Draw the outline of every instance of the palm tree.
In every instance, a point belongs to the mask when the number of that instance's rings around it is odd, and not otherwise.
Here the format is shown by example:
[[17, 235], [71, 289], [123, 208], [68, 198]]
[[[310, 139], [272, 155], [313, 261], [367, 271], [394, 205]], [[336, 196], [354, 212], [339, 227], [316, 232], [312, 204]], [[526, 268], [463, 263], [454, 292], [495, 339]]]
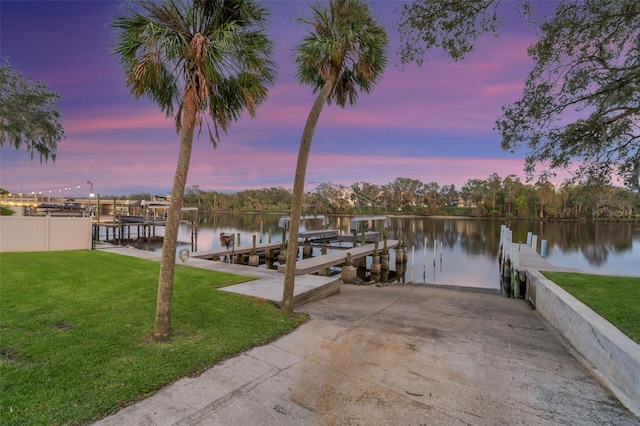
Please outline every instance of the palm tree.
[[257, 106], [267, 98], [267, 86], [275, 81], [274, 64], [269, 60], [272, 50], [272, 42], [262, 32], [268, 13], [256, 0], [170, 0], [160, 3], [149, 0], [136, 0], [129, 16], [117, 17], [111, 25], [116, 31], [116, 43], [114, 51], [123, 65], [127, 85], [136, 97], [147, 96], [159, 104], [162, 111], [176, 119], [176, 128], [180, 135], [180, 147], [165, 230], [159, 279], [154, 334], [156, 340], [168, 340], [171, 329], [171, 304], [178, 229], [195, 130], [201, 131], [203, 120], [210, 118], [214, 129], [213, 134], [207, 121], [209, 137], [215, 149], [219, 138], [219, 129], [226, 132], [231, 122], [238, 120], [242, 112], [247, 111], [253, 118]]
[[292, 315], [295, 272], [298, 248], [298, 237], [307, 163], [314, 131], [324, 104], [334, 102], [342, 108], [348, 102], [354, 106], [359, 92], [369, 93], [382, 74], [387, 63], [386, 54], [388, 43], [386, 31], [373, 17], [366, 2], [358, 0], [330, 0], [327, 8], [317, 5], [312, 6], [313, 19], [299, 19], [303, 23], [311, 26], [309, 33], [296, 48], [297, 77], [301, 83], [310, 85], [313, 89], [313, 93], [318, 93], [307, 119], [301, 139], [294, 181], [291, 211], [289, 242], [287, 249], [282, 311]]

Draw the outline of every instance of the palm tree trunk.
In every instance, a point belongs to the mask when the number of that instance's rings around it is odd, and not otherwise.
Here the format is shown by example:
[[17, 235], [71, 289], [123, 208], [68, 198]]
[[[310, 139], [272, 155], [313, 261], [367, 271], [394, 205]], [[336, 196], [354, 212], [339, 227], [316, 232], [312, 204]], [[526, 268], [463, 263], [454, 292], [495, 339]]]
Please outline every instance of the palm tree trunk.
[[154, 327], [154, 340], [163, 341], [169, 338], [171, 330], [171, 306], [177, 242], [178, 229], [189, 167], [197, 112], [195, 94], [193, 88], [188, 88], [185, 92], [184, 100], [183, 125], [181, 132], [179, 155], [173, 185], [169, 209], [166, 221], [162, 252], [157, 298], [157, 303]]
[[335, 85], [336, 78], [331, 77], [325, 83], [317, 97], [308, 116], [302, 135], [294, 180], [290, 218], [289, 240], [287, 248], [286, 263], [283, 292], [282, 311], [286, 314], [293, 315], [293, 303], [295, 272], [298, 249], [298, 240], [300, 221], [304, 192], [306, 169], [312, 141], [316, 126], [323, 108], [327, 101]]

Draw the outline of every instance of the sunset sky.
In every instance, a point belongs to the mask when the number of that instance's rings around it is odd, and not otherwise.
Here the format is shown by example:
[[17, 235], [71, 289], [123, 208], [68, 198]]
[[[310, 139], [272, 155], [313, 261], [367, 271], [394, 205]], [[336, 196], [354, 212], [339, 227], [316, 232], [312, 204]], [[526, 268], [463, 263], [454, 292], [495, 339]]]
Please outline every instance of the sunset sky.
[[[435, 50], [421, 69], [414, 65], [403, 71], [399, 70], [397, 25], [399, 1], [372, 1], [373, 12], [386, 27], [390, 37], [389, 64], [382, 80], [370, 95], [361, 95], [355, 108], [325, 107], [315, 132], [306, 181], [349, 185], [361, 181], [383, 185], [401, 177], [460, 187], [470, 178], [486, 178], [495, 171], [502, 177], [513, 173], [522, 177], [524, 151], [514, 155], [501, 151], [499, 134], [492, 129], [503, 105], [519, 99], [527, 72], [533, 66], [525, 51], [536, 35], [512, 9], [515, 2], [507, 3], [500, 38], [487, 35], [479, 39], [476, 51], [459, 63], [451, 63]], [[0, 186], [14, 193], [72, 188], [64, 193], [70, 196], [86, 196], [90, 189], [87, 181], [93, 182], [93, 190], [104, 195], [126, 195], [138, 192], [169, 193], [172, 184], [179, 142], [172, 119], [167, 119], [155, 104], [145, 99], [135, 100], [124, 84], [122, 68], [111, 52], [114, 38], [108, 23], [125, 11], [120, 1], [1, 1], [0, 6], [0, 55], [24, 75], [41, 81], [64, 98], [58, 104], [67, 138], [59, 144], [56, 162], [41, 163], [36, 156], [32, 162], [27, 153], [5, 145], [1, 150]], [[278, 63], [278, 82], [270, 88], [268, 101], [261, 106], [255, 119], [247, 117], [233, 124], [214, 151], [205, 130], [195, 142], [187, 186], [199, 185], [202, 190], [235, 191], [250, 188], [277, 187], [291, 189], [301, 132], [314, 97], [309, 88], [296, 83], [292, 49], [307, 30], [294, 19], [309, 14], [309, 1], [264, 1], [271, 14], [267, 32], [276, 44], [274, 60]]]

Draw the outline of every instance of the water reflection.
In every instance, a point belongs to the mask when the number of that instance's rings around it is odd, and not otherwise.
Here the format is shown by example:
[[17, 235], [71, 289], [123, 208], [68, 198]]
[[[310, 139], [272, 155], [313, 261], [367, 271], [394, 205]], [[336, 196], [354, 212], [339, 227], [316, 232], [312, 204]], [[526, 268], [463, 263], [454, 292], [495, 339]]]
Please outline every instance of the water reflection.
[[[403, 278], [407, 281], [498, 288], [497, 277], [497, 262], [500, 226], [506, 222], [498, 220], [435, 218], [391, 217], [390, 226], [386, 231], [389, 239], [404, 239], [408, 248], [408, 265]], [[589, 273], [631, 275], [640, 276], [640, 224], [636, 223], [547, 222], [531, 221], [512, 221], [507, 223], [513, 231], [513, 240], [526, 242], [528, 231], [538, 235], [539, 242], [545, 238], [548, 242], [548, 259], [554, 265], [577, 268]], [[280, 214], [214, 214], [200, 218], [198, 229], [198, 251], [222, 249], [218, 236], [222, 232], [240, 234], [240, 245], [250, 245], [255, 234], [257, 242], [282, 242], [282, 231], [278, 226]], [[303, 230], [337, 229], [342, 234], [349, 235], [351, 216], [330, 216], [328, 225], [324, 225], [322, 220], [306, 220], [303, 224]], [[180, 229], [180, 240], [189, 241], [190, 230], [184, 224]], [[379, 224], [371, 229], [382, 231]]]
[[[608, 274], [633, 275], [640, 275], [640, 224], [636, 223], [594, 222], [535, 222], [531, 224], [541, 238], [549, 240], [549, 260], [554, 264], [565, 266], [565, 264], [590, 272]], [[526, 240], [526, 232], [521, 224], [514, 224], [518, 229], [518, 238], [522, 238], [524, 232]]]

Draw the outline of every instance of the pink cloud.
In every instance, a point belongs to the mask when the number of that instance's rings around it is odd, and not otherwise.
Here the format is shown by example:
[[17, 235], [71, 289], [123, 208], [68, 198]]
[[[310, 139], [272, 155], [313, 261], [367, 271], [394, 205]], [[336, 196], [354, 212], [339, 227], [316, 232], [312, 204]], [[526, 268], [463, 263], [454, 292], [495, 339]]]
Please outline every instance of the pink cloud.
[[129, 115], [125, 116], [117, 115], [94, 117], [70, 118], [64, 118], [62, 122], [66, 132], [70, 134], [88, 132], [95, 132], [117, 130], [160, 128], [175, 128], [174, 120], [170, 118], [166, 118], [164, 114], [159, 111], [145, 111], [141, 110], [140, 113], [133, 116]]

